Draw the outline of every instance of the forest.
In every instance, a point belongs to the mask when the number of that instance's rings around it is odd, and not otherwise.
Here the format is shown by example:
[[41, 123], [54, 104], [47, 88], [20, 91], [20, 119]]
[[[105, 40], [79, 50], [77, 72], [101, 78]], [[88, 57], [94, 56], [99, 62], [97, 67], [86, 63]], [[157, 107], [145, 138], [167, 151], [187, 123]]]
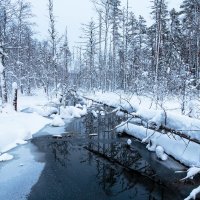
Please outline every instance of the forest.
[[166, 0], [152, 0], [151, 16], [153, 21], [152, 26], [147, 26], [145, 19], [142, 16], [136, 17], [129, 7], [128, 0], [126, 6], [122, 8], [120, 0], [92, 0], [91, 4], [95, 7], [97, 19], [90, 18], [92, 20], [82, 25], [80, 36], [81, 40], [76, 46], [70, 49], [68, 43], [67, 31], [63, 34], [57, 32], [55, 24], [56, 24], [54, 13], [53, 1], [49, 0], [47, 8], [49, 13], [49, 37], [45, 40], [35, 39], [34, 24], [30, 19], [34, 17], [31, 8], [31, 4], [25, 0], [19, 0], [13, 3], [11, 0], [0, 0], [0, 62], [1, 92], [2, 102], [6, 103], [12, 93], [12, 83], [16, 82], [20, 88], [21, 94], [30, 94], [36, 88], [42, 88], [48, 94], [53, 91], [55, 93], [62, 92], [70, 88], [80, 88], [92, 90], [110, 91], [123, 90], [124, 92], [150, 96], [157, 101], [161, 102], [170, 95], [171, 96], [175, 95], [181, 99], [183, 114], [185, 102], [199, 97], [200, 41], [200, 2], [197, 0], [183, 0], [179, 12], [174, 9], [168, 10]]

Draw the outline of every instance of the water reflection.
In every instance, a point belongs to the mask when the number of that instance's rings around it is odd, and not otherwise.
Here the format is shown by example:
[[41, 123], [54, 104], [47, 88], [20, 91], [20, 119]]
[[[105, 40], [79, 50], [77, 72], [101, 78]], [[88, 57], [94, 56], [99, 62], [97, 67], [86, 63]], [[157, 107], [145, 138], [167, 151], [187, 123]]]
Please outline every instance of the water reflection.
[[84, 120], [83, 123], [85, 123], [86, 130], [86, 134], [90, 135], [90, 134], [94, 133], [98, 133], [97, 137], [89, 137], [87, 148], [90, 151], [109, 160], [109, 161], [117, 163], [126, 168], [130, 170], [135, 170], [150, 177], [155, 176], [155, 174], [148, 163], [143, 159], [137, 150], [132, 148], [128, 148], [124, 140], [118, 138], [116, 132], [112, 131], [117, 124], [119, 124], [119, 123], [121, 119], [112, 113], [110, 113], [105, 116], [98, 115], [100, 116], [96, 120], [93, 116], [92, 114], [87, 115]]
[[69, 141], [67, 140], [65, 140], [59, 141], [59, 138], [56, 142], [54, 139], [51, 143], [49, 143], [48, 147], [52, 153], [54, 158], [55, 163], [56, 162], [58, 162], [63, 166], [67, 166], [67, 164], [70, 160], [69, 161], [70, 149]]
[[[34, 200], [46, 199], [50, 200], [71, 199], [84, 200], [91, 199], [99, 200], [114, 199], [126, 199], [143, 200], [147, 199], [164, 200], [182, 199], [164, 187], [156, 183], [152, 180], [156, 175], [148, 163], [144, 160], [136, 149], [131, 148], [127, 148], [125, 140], [118, 138], [112, 129], [118, 124], [120, 119], [113, 114], [108, 114], [104, 116], [99, 115], [97, 119], [90, 113], [85, 118], [76, 120], [70, 123], [66, 128], [65, 133], [62, 138], [55, 138], [51, 136], [47, 136], [33, 139], [32, 142], [38, 147], [41, 152], [45, 152], [45, 168], [37, 184], [33, 187], [28, 199]], [[90, 136], [95, 133], [98, 136]], [[104, 111], [109, 113], [109, 110]]]

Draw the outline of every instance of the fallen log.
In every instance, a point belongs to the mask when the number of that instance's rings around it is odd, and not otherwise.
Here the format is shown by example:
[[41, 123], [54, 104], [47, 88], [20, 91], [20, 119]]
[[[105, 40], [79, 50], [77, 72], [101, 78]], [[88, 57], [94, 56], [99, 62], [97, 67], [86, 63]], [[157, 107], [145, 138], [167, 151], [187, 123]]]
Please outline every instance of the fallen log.
[[[196, 139], [194, 139], [189, 136], [188, 136], [181, 131], [188, 131], [186, 130], [175, 130], [165, 126], [161, 125], [158, 130], [155, 129], [151, 127], [147, 127], [147, 129], [153, 130], [159, 132], [163, 134], [166, 134], [170, 132], [172, 134], [180, 136], [182, 138], [186, 139], [195, 143], [200, 144], [200, 141]], [[139, 116], [135, 114], [131, 113], [130, 114], [127, 110], [120, 108], [120, 112], [121, 111], [132, 116], [134, 118], [138, 118], [147, 123], [148, 125], [148, 122], [143, 119]], [[108, 105], [107, 104], [100, 101], [97, 101], [87, 97], [83, 96], [82, 97], [88, 100], [90, 100], [96, 103], [102, 104], [108, 106], [110, 106], [112, 108], [116, 108], [116, 107]], [[127, 119], [127, 123], [133, 123], [128, 120]], [[190, 131], [195, 131], [193, 130], [187, 130]], [[200, 130], [196, 130], [199, 131], [200, 131]], [[139, 125], [138, 123], [137, 125]], [[142, 124], [141, 125], [142, 127]]]

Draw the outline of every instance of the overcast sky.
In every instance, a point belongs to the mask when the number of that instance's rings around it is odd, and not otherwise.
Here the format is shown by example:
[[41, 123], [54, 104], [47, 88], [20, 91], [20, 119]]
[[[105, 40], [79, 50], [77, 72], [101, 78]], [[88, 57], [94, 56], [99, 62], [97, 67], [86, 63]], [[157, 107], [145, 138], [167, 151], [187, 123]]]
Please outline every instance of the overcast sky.
[[[66, 25], [68, 28], [68, 34], [70, 46], [74, 45], [74, 42], [77, 41], [80, 35], [81, 31], [80, 32], [81, 23], [86, 23], [93, 17], [95, 17], [94, 7], [90, 0], [54, 0], [54, 12], [57, 20], [56, 25], [57, 29], [60, 34], [64, 33]], [[39, 33], [38, 38], [40, 37], [44, 38], [48, 37], [48, 13], [47, 8], [48, 0], [29, 0], [32, 4], [33, 8], [33, 12], [35, 15], [34, 20], [38, 26], [35, 30]], [[149, 13], [151, 12], [151, 4], [152, 6], [151, 0], [129, 0], [130, 9], [134, 12], [136, 16], [141, 15], [145, 18], [148, 23], [150, 23], [150, 17]], [[182, 0], [168, 0], [168, 5], [170, 9], [174, 7], [174, 8], [178, 9]], [[122, 0], [122, 2], [125, 6], [127, 0]]]

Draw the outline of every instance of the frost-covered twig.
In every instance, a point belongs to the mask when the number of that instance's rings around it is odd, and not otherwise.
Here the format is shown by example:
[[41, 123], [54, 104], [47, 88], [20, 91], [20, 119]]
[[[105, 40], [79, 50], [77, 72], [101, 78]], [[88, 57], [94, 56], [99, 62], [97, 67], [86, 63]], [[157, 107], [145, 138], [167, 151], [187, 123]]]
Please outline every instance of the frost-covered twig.
[[112, 131], [113, 131], [125, 125], [125, 124], [129, 124], [127, 123], [135, 117], [132, 117], [130, 118], [124, 122], [120, 124], [111, 130]]
[[[133, 111], [134, 109], [130, 102], [129, 102], [131, 100], [125, 99], [125, 98], [122, 98], [122, 96], [119, 94], [118, 93], [114, 92], [115, 94], [119, 95], [120, 98], [120, 102], [121, 102], [121, 100], [123, 100], [127, 102]], [[121, 103], [120, 104], [121, 104]]]

